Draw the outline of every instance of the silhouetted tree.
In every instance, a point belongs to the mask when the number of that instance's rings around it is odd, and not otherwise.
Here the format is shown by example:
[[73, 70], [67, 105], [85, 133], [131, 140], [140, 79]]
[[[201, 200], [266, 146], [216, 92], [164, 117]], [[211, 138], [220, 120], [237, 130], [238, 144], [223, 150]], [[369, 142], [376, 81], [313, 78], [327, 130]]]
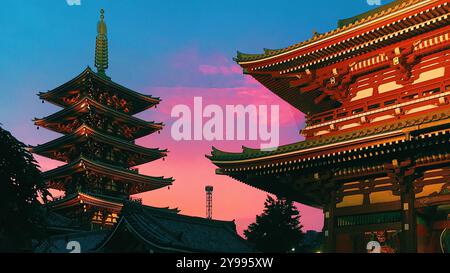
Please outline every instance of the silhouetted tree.
[[40, 199], [46, 201], [50, 195], [42, 178], [36, 162], [31, 153], [27, 150], [26, 146], [15, 138], [7, 131], [0, 127], [0, 251], [6, 251], [10, 252], [23, 251], [31, 248], [31, 239], [39, 236], [43, 226], [45, 214], [43, 214]]
[[302, 232], [302, 226], [300, 222], [300, 215], [298, 209], [294, 206], [293, 202], [282, 199], [278, 199], [276, 200], [270, 196], [268, 196], [265, 202], [265, 208], [262, 214], [256, 217], [256, 222], [250, 225], [247, 230], [244, 231], [244, 235], [250, 243], [254, 244], [257, 249], [263, 252], [270, 253], [283, 253], [297, 251], [297, 247], [301, 245], [301, 241], [304, 235]]

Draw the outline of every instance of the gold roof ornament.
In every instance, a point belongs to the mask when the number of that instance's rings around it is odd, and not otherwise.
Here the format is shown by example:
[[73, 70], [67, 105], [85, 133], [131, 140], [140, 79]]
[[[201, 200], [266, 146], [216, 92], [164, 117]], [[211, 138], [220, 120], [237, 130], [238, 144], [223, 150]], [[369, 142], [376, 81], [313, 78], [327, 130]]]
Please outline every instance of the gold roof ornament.
[[104, 21], [104, 11], [102, 8], [100, 11], [100, 20], [97, 25], [96, 47], [95, 52], [95, 66], [97, 70], [98, 75], [103, 77], [108, 78], [105, 72], [108, 67], [108, 50], [107, 27]]

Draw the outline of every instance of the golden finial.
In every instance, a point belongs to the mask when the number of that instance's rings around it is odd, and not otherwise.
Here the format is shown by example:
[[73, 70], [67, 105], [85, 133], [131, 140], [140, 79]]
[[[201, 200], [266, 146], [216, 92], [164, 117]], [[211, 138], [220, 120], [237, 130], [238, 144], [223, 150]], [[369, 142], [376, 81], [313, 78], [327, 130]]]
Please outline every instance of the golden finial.
[[99, 75], [102, 76], [107, 77], [105, 72], [108, 67], [108, 48], [107, 29], [106, 24], [104, 21], [104, 11], [102, 8], [100, 11], [100, 20], [97, 25], [96, 50], [95, 48], [95, 66]]

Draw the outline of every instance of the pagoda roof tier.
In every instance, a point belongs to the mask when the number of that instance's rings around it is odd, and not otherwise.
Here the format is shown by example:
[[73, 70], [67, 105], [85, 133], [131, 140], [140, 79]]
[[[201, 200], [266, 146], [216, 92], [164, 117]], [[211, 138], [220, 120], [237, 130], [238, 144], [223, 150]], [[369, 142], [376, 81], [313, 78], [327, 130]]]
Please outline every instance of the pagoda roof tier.
[[[140, 146], [128, 141], [125, 141], [119, 138], [109, 136], [102, 133], [85, 125], [83, 125], [70, 134], [59, 138], [44, 144], [29, 148], [31, 152], [39, 155], [57, 160], [61, 160], [60, 157], [55, 156], [55, 152], [59, 152], [65, 148], [69, 148], [80, 144], [86, 142], [91, 139], [99, 142], [108, 144], [112, 146], [116, 149], [127, 151], [138, 154], [142, 157], [137, 161], [133, 162], [129, 162], [129, 167], [140, 165], [162, 158], [167, 156], [168, 150], [161, 150], [157, 148], [152, 149]], [[71, 161], [68, 157], [66, 161], [67, 162]]]
[[[285, 48], [279, 49], [264, 49], [264, 52], [260, 54], [247, 54], [239, 51], [235, 60], [241, 64], [254, 64], [267, 61], [267, 65], [283, 64], [278, 57], [286, 57], [291, 58], [293, 53], [307, 53], [309, 58], [320, 55], [323, 55], [324, 51], [328, 52], [338, 50], [344, 47], [349, 48], [366, 39], [371, 39], [375, 37], [383, 36], [388, 32], [399, 29], [396, 24], [406, 25], [415, 24], [446, 13], [449, 8], [446, 0], [396, 0], [390, 3], [351, 18], [339, 20], [337, 28], [325, 33], [314, 33], [313, 37], [307, 40]], [[358, 39], [351, 38], [357, 35]]]
[[161, 99], [156, 97], [153, 97], [149, 95], [145, 95], [132, 90], [118, 84], [105, 77], [99, 76], [88, 66], [83, 72], [73, 79], [62, 85], [48, 92], [40, 92], [38, 95], [40, 99], [50, 102], [58, 106], [65, 107], [69, 106], [74, 103], [67, 103], [63, 98], [76, 95], [81, 93], [86, 81], [90, 79], [100, 87], [104, 87], [106, 91], [111, 91], [116, 92], [128, 100], [133, 102], [133, 107], [130, 111], [129, 114], [133, 115], [155, 106], [160, 103]]
[[[34, 120], [35, 125], [39, 126], [64, 134], [71, 133], [82, 125], [78, 118], [82, 115], [84, 115], [90, 112], [92, 113], [99, 114], [113, 118], [115, 122], [120, 122], [125, 125], [130, 127], [134, 125], [134, 129], [131, 134], [131, 139], [136, 139], [158, 131], [164, 127], [163, 123], [148, 122], [115, 110], [101, 104], [90, 98], [86, 97], [73, 105], [58, 112], [44, 118]], [[59, 126], [65, 122], [75, 122], [73, 126]], [[80, 124], [77, 123], [78, 120]]]
[[90, 205], [107, 209], [113, 212], [118, 213], [122, 210], [123, 204], [123, 200], [120, 202], [114, 200], [110, 200], [106, 198], [102, 198], [89, 194], [81, 192], [70, 194], [56, 200], [47, 204], [47, 206], [55, 210], [63, 209], [74, 206], [83, 205]]
[[105, 163], [88, 159], [81, 156], [79, 159], [67, 164], [43, 173], [43, 177], [48, 183], [50, 188], [66, 191], [65, 186], [55, 179], [69, 177], [74, 174], [89, 171], [120, 181], [129, 183], [133, 183], [132, 190], [128, 193], [131, 195], [154, 190], [172, 185], [174, 178], [154, 177], [139, 174], [134, 171], [122, 168]]

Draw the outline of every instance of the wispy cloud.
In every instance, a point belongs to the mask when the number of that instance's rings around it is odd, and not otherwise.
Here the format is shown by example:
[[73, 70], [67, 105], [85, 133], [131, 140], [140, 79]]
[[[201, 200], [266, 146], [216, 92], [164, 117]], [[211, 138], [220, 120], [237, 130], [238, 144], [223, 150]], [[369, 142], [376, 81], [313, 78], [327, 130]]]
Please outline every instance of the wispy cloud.
[[207, 65], [199, 65], [199, 72], [205, 75], [224, 75], [226, 76], [235, 74], [239, 74], [243, 73], [239, 66], [235, 65], [231, 65], [227, 66], [223, 65], [221, 66]]

